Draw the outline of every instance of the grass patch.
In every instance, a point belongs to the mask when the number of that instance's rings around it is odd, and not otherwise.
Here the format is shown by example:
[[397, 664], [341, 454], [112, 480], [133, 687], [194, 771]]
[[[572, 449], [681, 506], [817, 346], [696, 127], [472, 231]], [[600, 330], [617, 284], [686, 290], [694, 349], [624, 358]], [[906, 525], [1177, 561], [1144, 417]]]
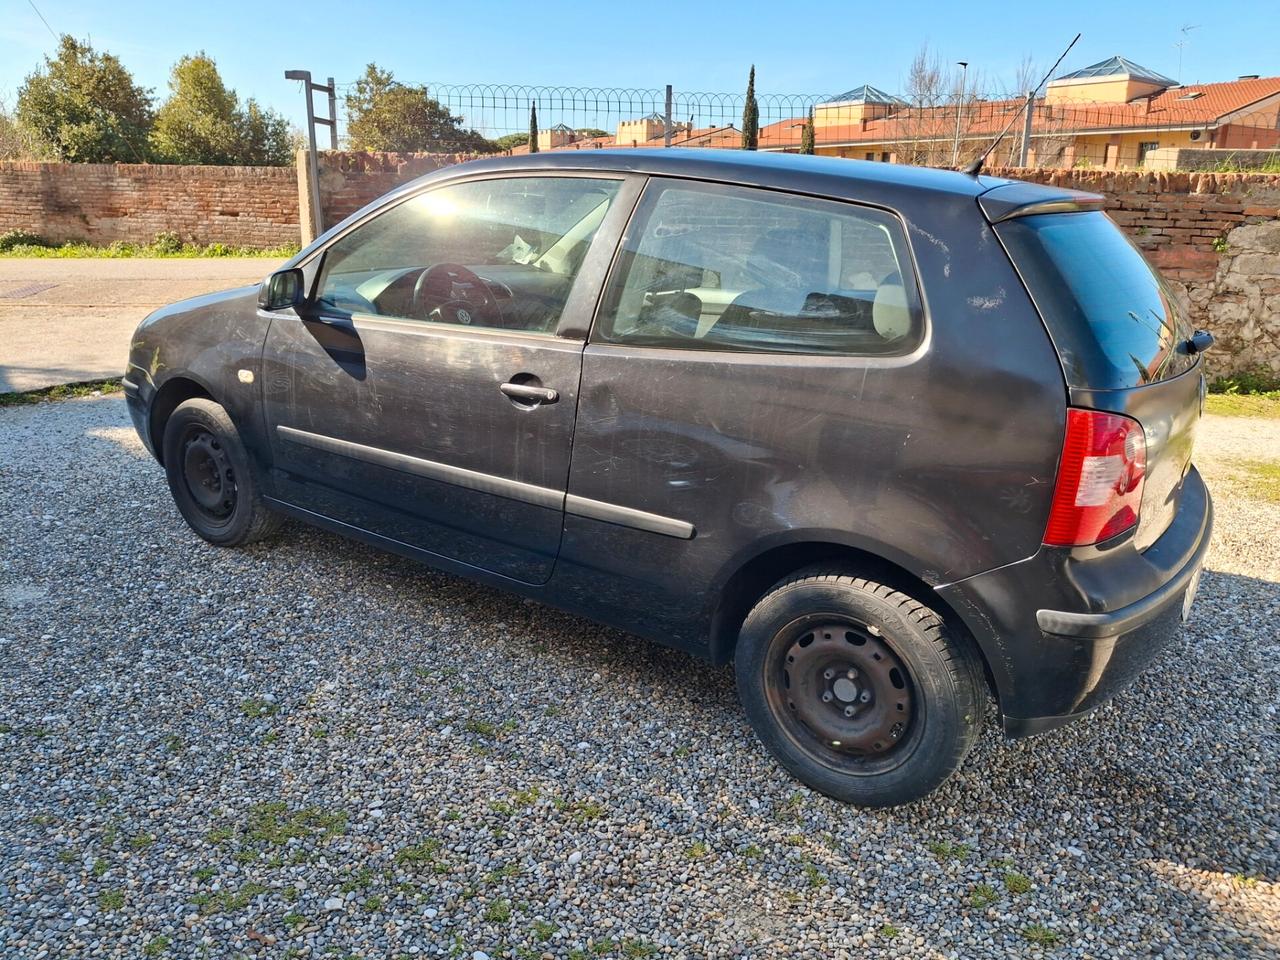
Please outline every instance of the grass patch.
[[1022, 933], [1024, 939], [1039, 946], [1050, 947], [1057, 945], [1060, 939], [1056, 932], [1041, 924], [1032, 924], [1023, 928]]
[[1210, 394], [1206, 400], [1206, 412], [1217, 415], [1228, 416], [1262, 418], [1280, 418], [1280, 390], [1257, 394]]
[[35, 390], [15, 392], [0, 392], [0, 407], [20, 406], [85, 397], [120, 393], [123, 389], [120, 378], [109, 378], [48, 387]]
[[981, 883], [974, 887], [969, 896], [968, 901], [971, 906], [978, 909], [984, 909], [995, 903], [998, 899], [998, 893], [992, 885], [985, 883]]
[[170, 938], [164, 935], [160, 935], [151, 939], [145, 946], [143, 952], [144, 956], [149, 957], [159, 957], [167, 951], [171, 943]]
[[243, 700], [241, 710], [245, 717], [252, 719], [258, 719], [273, 716], [279, 712], [280, 707], [276, 703], [254, 698]]
[[559, 929], [555, 924], [547, 921], [539, 920], [535, 920], [530, 930], [530, 934], [540, 942], [544, 942], [550, 939]]
[[281, 921], [291, 932], [300, 927], [305, 926], [309, 919], [304, 915], [295, 913], [291, 913], [284, 916]]
[[702, 841], [696, 841], [687, 848], [686, 854], [688, 858], [694, 860], [706, 857], [711, 850], [706, 843]]
[[971, 848], [966, 844], [943, 840], [929, 843], [927, 848], [939, 861], [956, 860], [963, 860], [970, 854]]
[[1240, 461], [1235, 464], [1235, 478], [1243, 484], [1246, 494], [1253, 499], [1263, 500], [1272, 503], [1280, 504], [1280, 463], [1272, 461]]
[[198, 900], [194, 897], [192, 902], [199, 902], [203, 913], [210, 914], [221, 912], [233, 913], [242, 910], [256, 897], [266, 892], [268, 888], [262, 884], [254, 882], [247, 882], [235, 891], [224, 890], [212, 895], [207, 895]]
[[887, 939], [891, 940], [899, 936], [901, 930], [891, 923], [885, 923], [878, 929], [878, 935], [883, 939]]
[[340, 811], [326, 811], [317, 807], [309, 807], [291, 812], [282, 800], [257, 805], [251, 809], [245, 833], [246, 840], [268, 846], [282, 846], [290, 840], [318, 836], [325, 839], [345, 833], [347, 825], [347, 813]]
[[657, 955], [659, 948], [654, 944], [645, 940], [632, 938], [623, 940], [619, 946], [621, 956], [630, 960], [637, 960]]
[[511, 916], [512, 910], [510, 901], [504, 899], [493, 902], [485, 909], [484, 918], [488, 922], [501, 924], [509, 921]]
[[393, 857], [393, 861], [396, 865], [413, 869], [421, 869], [438, 866], [438, 855], [442, 846], [441, 841], [435, 838], [428, 838], [420, 843], [398, 850]]
[[1030, 878], [1019, 872], [1010, 870], [1004, 874], [1003, 881], [1005, 888], [1009, 893], [1017, 895], [1025, 894], [1031, 890], [1033, 885]]
[[118, 910], [124, 906], [125, 900], [124, 893], [117, 889], [103, 890], [98, 896], [97, 901], [99, 909], [104, 912], [108, 912]]
[[184, 242], [174, 233], [162, 232], [147, 244], [119, 241], [104, 246], [81, 241], [55, 244], [31, 232], [15, 230], [0, 234], [0, 257], [9, 258], [77, 259], [90, 258], [122, 259], [127, 258], [170, 259], [246, 257], [259, 258], [286, 259], [295, 255], [300, 249], [296, 243], [267, 248], [218, 243], [202, 244]]

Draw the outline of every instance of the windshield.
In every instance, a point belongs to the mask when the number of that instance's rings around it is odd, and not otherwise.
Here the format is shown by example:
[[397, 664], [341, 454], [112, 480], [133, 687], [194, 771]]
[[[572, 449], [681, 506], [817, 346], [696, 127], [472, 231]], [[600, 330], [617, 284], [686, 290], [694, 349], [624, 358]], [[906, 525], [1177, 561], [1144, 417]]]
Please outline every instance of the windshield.
[[1193, 367], [1196, 359], [1184, 346], [1192, 331], [1179, 310], [1171, 290], [1107, 215], [1097, 211], [1029, 216], [998, 223], [997, 228], [1048, 327], [1070, 385], [1098, 389], [1127, 388], [1171, 378]]

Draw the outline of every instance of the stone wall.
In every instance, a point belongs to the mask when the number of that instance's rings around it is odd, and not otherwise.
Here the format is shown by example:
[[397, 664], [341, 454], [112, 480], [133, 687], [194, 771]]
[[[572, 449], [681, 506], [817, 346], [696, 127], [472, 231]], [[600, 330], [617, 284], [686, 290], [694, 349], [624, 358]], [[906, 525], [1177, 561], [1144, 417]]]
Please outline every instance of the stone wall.
[[1280, 149], [1215, 149], [1166, 147], [1148, 151], [1143, 160], [1143, 169], [1150, 171], [1197, 171], [1216, 170], [1224, 167], [1245, 170], [1277, 169], [1280, 165]]
[[267, 247], [299, 242], [297, 177], [292, 167], [250, 167], [0, 162], [0, 233], [10, 229], [30, 230], [54, 242], [83, 240], [104, 244], [118, 240], [146, 243], [162, 232], [172, 231], [185, 241]]
[[1219, 342], [1208, 358], [1215, 375], [1263, 366], [1280, 374], [1280, 175], [1256, 174], [1115, 172], [1091, 170], [1008, 169], [988, 171], [992, 174], [1104, 194], [1108, 212], [1184, 296], [1194, 324], [1212, 331]]

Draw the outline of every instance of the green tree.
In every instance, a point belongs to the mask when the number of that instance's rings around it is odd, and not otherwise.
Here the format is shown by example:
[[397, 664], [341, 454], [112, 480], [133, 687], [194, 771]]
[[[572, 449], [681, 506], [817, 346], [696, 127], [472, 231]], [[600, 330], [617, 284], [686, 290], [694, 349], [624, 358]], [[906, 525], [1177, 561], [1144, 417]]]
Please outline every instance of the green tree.
[[578, 128], [575, 132], [579, 137], [588, 138], [595, 138], [609, 136], [609, 132], [599, 128], [587, 127], [585, 128]]
[[539, 133], [536, 109], [536, 103], [531, 101], [530, 108], [530, 128], [528, 144], [530, 153], [534, 153], [539, 152], [538, 137]]
[[170, 96], [158, 111], [152, 135], [152, 145], [157, 156], [162, 162], [225, 165], [229, 164], [286, 165], [292, 161], [293, 142], [287, 123], [281, 116], [250, 99], [242, 106], [235, 92], [225, 86], [214, 60], [203, 53], [181, 58], [171, 71]]
[[742, 150], [756, 150], [758, 145], [759, 121], [758, 105], [755, 95], [755, 69], [751, 65], [742, 118]]
[[475, 130], [462, 127], [462, 118], [452, 114], [428, 93], [425, 87], [399, 84], [390, 71], [382, 70], [370, 62], [365, 73], [345, 98], [348, 121], [348, 136], [353, 149], [394, 152], [415, 152], [448, 151], [488, 153], [496, 150], [495, 145]]
[[517, 146], [521, 146], [529, 142], [529, 135], [526, 133], [514, 133], [499, 137], [493, 141], [496, 147], [503, 151], [510, 150]]
[[803, 126], [799, 151], [800, 154], [811, 155], [815, 154], [815, 133], [814, 112], [811, 106], [806, 120]]
[[68, 35], [61, 36], [56, 57], [46, 57], [43, 67], [27, 77], [18, 92], [16, 119], [58, 159], [79, 162], [145, 162], [148, 158], [148, 136], [153, 120], [151, 91], [136, 84], [128, 70], [112, 54], [102, 53]]

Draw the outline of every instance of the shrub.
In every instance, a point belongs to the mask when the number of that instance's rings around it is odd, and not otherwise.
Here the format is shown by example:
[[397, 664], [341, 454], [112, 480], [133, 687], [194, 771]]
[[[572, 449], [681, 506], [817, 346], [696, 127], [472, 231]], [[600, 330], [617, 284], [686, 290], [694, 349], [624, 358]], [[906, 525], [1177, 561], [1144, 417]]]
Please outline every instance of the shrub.
[[7, 252], [18, 246], [26, 246], [45, 247], [51, 245], [35, 232], [19, 229], [11, 229], [0, 234], [0, 252]]
[[181, 251], [183, 245], [177, 234], [171, 231], [164, 231], [157, 234], [153, 239], [151, 245], [157, 252], [164, 253], [177, 253]]
[[1215, 394], [1261, 394], [1280, 391], [1280, 376], [1264, 367], [1216, 378], [1208, 387], [1209, 392]]

